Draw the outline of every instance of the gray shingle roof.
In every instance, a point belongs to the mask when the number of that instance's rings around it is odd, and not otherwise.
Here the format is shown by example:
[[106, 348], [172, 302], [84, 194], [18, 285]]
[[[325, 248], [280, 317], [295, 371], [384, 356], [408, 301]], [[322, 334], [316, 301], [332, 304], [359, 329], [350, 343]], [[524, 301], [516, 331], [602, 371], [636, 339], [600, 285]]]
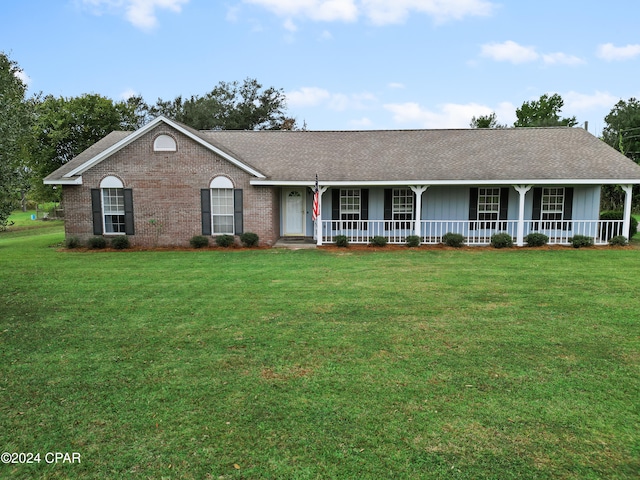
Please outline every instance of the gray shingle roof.
[[[181, 128], [265, 175], [270, 182], [311, 182], [317, 174], [322, 182], [430, 182], [485, 182], [498, 181], [505, 182], [558, 180], [605, 181], [623, 180], [632, 183], [640, 183], [640, 167], [583, 129], [563, 127], [554, 128], [366, 131], [198, 131], [176, 123]], [[132, 132], [113, 132], [46, 178], [52, 183], [128, 136]]]
[[575, 179], [640, 179], [640, 167], [583, 129], [575, 128], [524, 128], [510, 129], [426, 130], [317, 132], [283, 131], [220, 131], [199, 133], [203, 138], [229, 152], [241, 161], [246, 161], [266, 175], [269, 179], [287, 181], [310, 181], [317, 174], [322, 181], [463, 181]]

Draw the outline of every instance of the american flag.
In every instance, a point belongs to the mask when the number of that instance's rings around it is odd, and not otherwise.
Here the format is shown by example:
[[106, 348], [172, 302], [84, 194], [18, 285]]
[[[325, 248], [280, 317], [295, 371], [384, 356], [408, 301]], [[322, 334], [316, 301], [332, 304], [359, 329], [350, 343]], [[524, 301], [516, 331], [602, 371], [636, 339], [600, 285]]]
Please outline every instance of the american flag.
[[314, 221], [318, 218], [320, 214], [319, 209], [319, 196], [318, 177], [316, 173], [315, 186], [314, 192], [313, 203], [312, 220]]

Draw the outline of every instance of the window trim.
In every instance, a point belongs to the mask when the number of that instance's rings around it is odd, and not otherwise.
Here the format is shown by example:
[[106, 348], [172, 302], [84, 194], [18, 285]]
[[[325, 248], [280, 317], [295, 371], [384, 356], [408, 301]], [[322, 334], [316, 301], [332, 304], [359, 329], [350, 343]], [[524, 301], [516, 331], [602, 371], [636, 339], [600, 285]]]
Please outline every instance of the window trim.
[[153, 152], [177, 152], [177, 143], [175, 139], [171, 136], [167, 134], [161, 134], [154, 138], [153, 145]]
[[[411, 229], [414, 218], [415, 206], [415, 196], [413, 191], [409, 188], [393, 188], [391, 198], [391, 214], [395, 229]], [[404, 209], [397, 208], [402, 205]], [[399, 217], [404, 216], [404, 219]]]

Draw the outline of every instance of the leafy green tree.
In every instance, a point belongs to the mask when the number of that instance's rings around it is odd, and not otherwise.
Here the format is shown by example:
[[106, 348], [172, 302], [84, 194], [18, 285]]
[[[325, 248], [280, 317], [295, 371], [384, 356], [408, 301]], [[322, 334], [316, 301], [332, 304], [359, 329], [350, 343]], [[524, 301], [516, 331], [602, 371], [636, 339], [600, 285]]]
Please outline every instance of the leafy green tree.
[[556, 94], [551, 95], [543, 94], [538, 101], [524, 102], [520, 109], [516, 109], [516, 115], [517, 119], [513, 126], [518, 127], [536, 127], [565, 126], [574, 127], [577, 123], [576, 117], [564, 118], [560, 118], [560, 113], [563, 106], [564, 102], [560, 95]]
[[22, 71], [17, 63], [9, 58], [4, 52], [0, 52], [0, 112], [3, 112], [0, 116], [0, 228], [4, 228], [11, 212], [17, 205], [18, 194], [23, 184], [21, 174], [25, 172], [21, 167], [25, 153], [25, 145], [28, 141], [31, 118], [29, 104], [25, 99], [26, 86], [17, 75]]
[[172, 101], [158, 100], [155, 106], [150, 107], [150, 113], [154, 116], [161, 114], [179, 121], [199, 130], [249, 130], [280, 129], [291, 126], [291, 120], [285, 116], [286, 98], [282, 90], [271, 87], [265, 89], [257, 80], [247, 78], [241, 85], [238, 81], [230, 82], [221, 82], [210, 92], [202, 96], [193, 96], [185, 100], [181, 96], [177, 97]]
[[59, 192], [50, 186], [42, 184], [42, 179], [111, 132], [117, 130], [129, 130], [137, 128], [145, 120], [140, 108], [141, 98], [123, 102], [115, 103], [110, 99], [96, 94], [87, 94], [69, 98], [48, 96], [36, 99], [35, 110], [35, 122], [32, 129], [33, 143], [30, 159], [30, 167], [34, 173], [33, 183], [35, 198], [42, 201], [59, 200]]
[[[635, 98], [631, 98], [627, 101], [620, 100], [605, 118], [605, 126], [602, 133], [602, 137], [605, 142], [637, 163], [640, 163], [640, 102]], [[618, 210], [623, 209], [625, 193], [619, 186], [604, 186], [602, 192], [602, 204], [603, 210]], [[637, 209], [640, 202], [637, 185], [634, 189], [634, 208]]]
[[494, 128], [492, 129], [501, 128], [506, 128], [506, 126], [498, 123], [496, 113], [492, 112], [491, 114], [487, 115], [482, 115], [478, 117], [473, 116], [469, 126], [472, 128]]

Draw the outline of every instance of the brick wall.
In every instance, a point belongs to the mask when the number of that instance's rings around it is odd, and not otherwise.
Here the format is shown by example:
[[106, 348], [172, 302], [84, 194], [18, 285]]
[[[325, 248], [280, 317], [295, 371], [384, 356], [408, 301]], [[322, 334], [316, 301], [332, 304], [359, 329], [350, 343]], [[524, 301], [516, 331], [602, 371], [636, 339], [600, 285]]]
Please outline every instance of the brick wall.
[[[84, 240], [93, 235], [90, 189], [98, 188], [103, 178], [111, 174], [121, 179], [125, 188], [132, 188], [135, 234], [129, 237], [131, 244], [137, 246], [188, 246], [191, 236], [202, 234], [201, 219], [200, 190], [209, 187], [211, 180], [218, 175], [227, 176], [233, 183], [235, 188], [243, 189], [243, 215], [244, 231], [258, 233], [261, 244], [272, 245], [278, 239], [279, 227], [278, 189], [271, 187], [252, 187], [249, 182], [254, 177], [181, 133], [163, 123], [97, 165], [83, 173], [83, 186], [63, 186], [63, 198], [65, 210], [65, 227], [67, 236], [77, 236]], [[159, 134], [168, 134], [177, 141], [177, 152], [153, 152], [153, 141]]]

